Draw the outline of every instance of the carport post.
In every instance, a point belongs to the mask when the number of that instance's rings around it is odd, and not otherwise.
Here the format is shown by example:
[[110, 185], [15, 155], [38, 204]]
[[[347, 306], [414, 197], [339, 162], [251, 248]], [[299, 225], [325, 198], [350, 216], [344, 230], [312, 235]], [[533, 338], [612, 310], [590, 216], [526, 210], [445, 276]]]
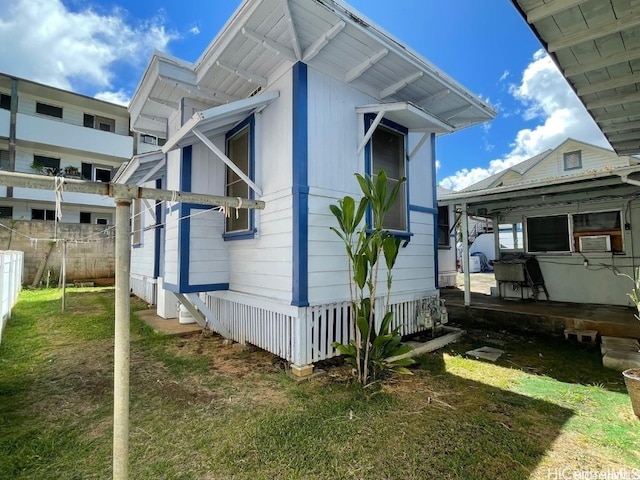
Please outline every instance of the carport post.
[[464, 274], [464, 306], [470, 306], [470, 283], [469, 260], [468, 230], [467, 203], [463, 203], [461, 215], [462, 219], [462, 232], [463, 254], [462, 262]]
[[113, 480], [128, 480], [129, 422], [129, 393], [130, 347], [130, 241], [131, 230], [130, 217], [131, 199], [116, 198], [116, 226], [115, 230], [116, 242], [115, 309], [114, 375], [113, 461]]

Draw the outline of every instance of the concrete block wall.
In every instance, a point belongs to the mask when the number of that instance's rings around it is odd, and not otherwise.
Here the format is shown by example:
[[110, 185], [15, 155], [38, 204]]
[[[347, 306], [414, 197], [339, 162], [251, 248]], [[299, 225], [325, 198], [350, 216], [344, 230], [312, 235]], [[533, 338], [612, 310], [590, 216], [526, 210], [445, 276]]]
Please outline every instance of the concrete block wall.
[[57, 278], [61, 269], [63, 254], [63, 241], [53, 242], [54, 239], [67, 240], [67, 254], [66, 263], [67, 281], [103, 278], [115, 278], [115, 234], [114, 229], [105, 230], [105, 225], [60, 223], [56, 224], [51, 221], [18, 221], [2, 220], [0, 224], [0, 250], [16, 250], [24, 252], [24, 261], [23, 284], [31, 284], [42, 261], [53, 244], [42, 279], [46, 279], [47, 271], [51, 269], [53, 277]]

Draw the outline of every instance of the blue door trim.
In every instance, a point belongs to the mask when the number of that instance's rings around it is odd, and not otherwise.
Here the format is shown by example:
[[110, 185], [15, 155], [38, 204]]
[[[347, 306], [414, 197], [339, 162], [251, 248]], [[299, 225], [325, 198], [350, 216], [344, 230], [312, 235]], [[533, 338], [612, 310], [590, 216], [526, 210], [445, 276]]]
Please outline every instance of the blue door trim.
[[434, 287], [439, 289], [439, 267], [438, 256], [439, 252], [438, 241], [438, 221], [437, 194], [436, 169], [436, 156], [435, 137], [435, 133], [431, 133], [431, 156], [430, 160], [432, 168], [432, 180], [433, 202], [433, 207], [435, 211], [433, 220], [434, 224], [433, 242], [434, 244]]

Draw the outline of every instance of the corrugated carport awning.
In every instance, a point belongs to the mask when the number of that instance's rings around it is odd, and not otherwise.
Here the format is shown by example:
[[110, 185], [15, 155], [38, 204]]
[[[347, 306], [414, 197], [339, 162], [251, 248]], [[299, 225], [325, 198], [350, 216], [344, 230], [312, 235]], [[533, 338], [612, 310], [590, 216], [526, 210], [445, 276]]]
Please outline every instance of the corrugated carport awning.
[[226, 132], [234, 125], [245, 119], [250, 114], [265, 107], [279, 96], [279, 91], [272, 91], [195, 113], [173, 136], [169, 138], [162, 148], [164, 153], [177, 148], [193, 144], [202, 139], [201, 135], [211, 137]]

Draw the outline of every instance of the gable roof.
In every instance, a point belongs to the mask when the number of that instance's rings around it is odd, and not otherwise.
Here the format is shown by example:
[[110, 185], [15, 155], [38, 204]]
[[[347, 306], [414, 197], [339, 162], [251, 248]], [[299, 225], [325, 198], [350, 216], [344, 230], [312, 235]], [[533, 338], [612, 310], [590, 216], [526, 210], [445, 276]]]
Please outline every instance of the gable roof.
[[[460, 190], [460, 192], [470, 192], [477, 191], [499, 186], [498, 182], [510, 172], [514, 172], [520, 176], [523, 176], [533, 168], [541, 163], [555, 152], [563, 149], [570, 143], [575, 144], [577, 148], [584, 149], [596, 149], [601, 151], [603, 155], [615, 156], [615, 152], [607, 149], [571, 138], [568, 138], [559, 145], [552, 149], [548, 149], [534, 156], [493, 175], [465, 188]], [[638, 164], [638, 160], [632, 157], [628, 157], [630, 165]], [[517, 184], [525, 182], [511, 182], [509, 184]]]
[[300, 61], [367, 94], [378, 102], [410, 102], [446, 125], [453, 131], [490, 120], [496, 115], [492, 108], [422, 57], [346, 4], [338, 0], [245, 0], [196, 62], [190, 63], [160, 52], [154, 54], [129, 106], [133, 130], [158, 135], [166, 132], [166, 120], [185, 97], [204, 103], [206, 108], [240, 100], [267, 88], [295, 63]]
[[640, 19], [638, 15], [636, 2], [620, 2], [597, 0], [511, 0], [550, 55], [618, 155], [631, 155], [640, 154], [640, 91], [638, 87], [639, 77], [636, 66], [640, 60], [640, 51], [637, 40], [640, 36]]

